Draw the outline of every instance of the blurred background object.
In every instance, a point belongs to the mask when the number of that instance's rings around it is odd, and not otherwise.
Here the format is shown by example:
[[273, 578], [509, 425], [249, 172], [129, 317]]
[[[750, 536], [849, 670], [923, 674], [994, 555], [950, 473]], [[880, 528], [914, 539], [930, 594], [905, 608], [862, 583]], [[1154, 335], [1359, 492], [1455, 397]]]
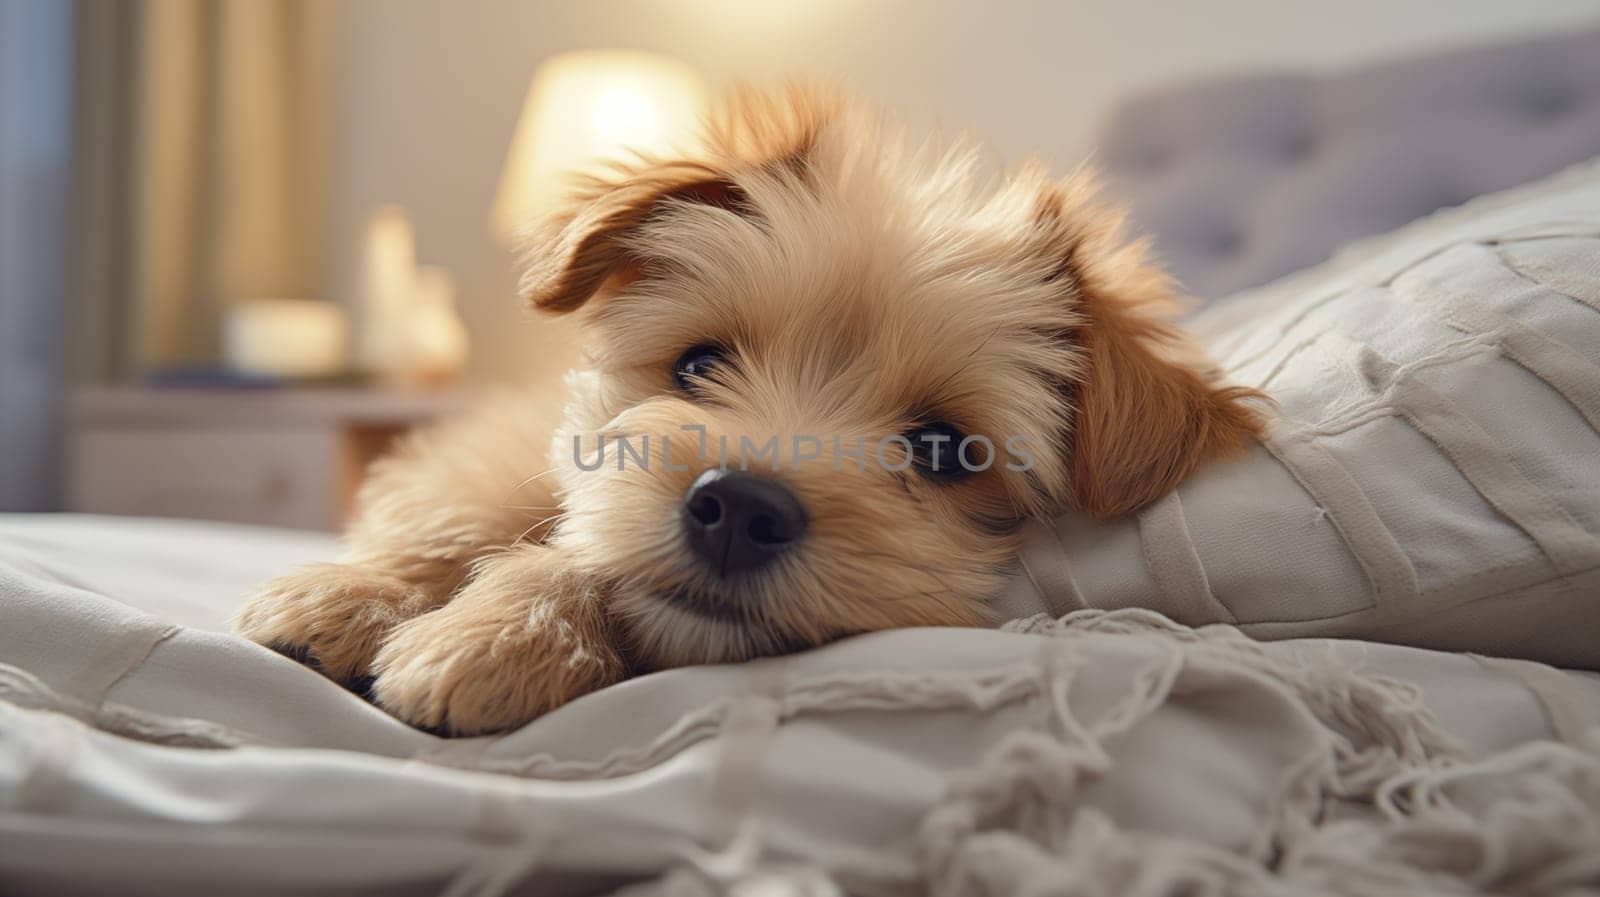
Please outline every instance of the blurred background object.
[[63, 334], [66, 323], [68, 218], [66, 197], [71, 191], [72, 6], [47, 0], [0, 0], [0, 510], [44, 510], [55, 506]]
[[[377, 406], [416, 386], [547, 383], [577, 357], [571, 322], [530, 318], [517, 300], [513, 234], [560, 192], [566, 170], [625, 143], [655, 150], [673, 142], [705, 99], [738, 82], [770, 83], [791, 77], [836, 81], [905, 116], [912, 126], [971, 131], [1005, 165], [1036, 155], [1062, 173], [1088, 157], [1103, 163], [1173, 265], [1207, 298], [1321, 257], [1345, 240], [1600, 151], [1586, 129], [1600, 114], [1590, 59], [1600, 58], [1600, 10], [1592, 0], [1351, 0], [1335, 5], [1229, 0], [1196, 5], [1142, 0], [971, 3], [964, 0], [621, 0], [605, 3], [466, 0], [0, 0], [0, 509], [54, 507], [81, 477], [138, 479], [132, 454], [112, 471], [58, 471], [60, 428], [156, 420], [165, 440], [236, 426], [218, 407], [273, 407], [275, 426], [329, 428], [365, 395]], [[403, 393], [391, 434], [455, 405], [454, 394], [410, 405]], [[146, 415], [175, 383], [184, 385], [194, 413]], [[313, 387], [302, 381], [363, 368], [380, 376]], [[64, 418], [62, 398], [74, 389], [89, 397]], [[288, 351], [271, 346], [282, 332], [304, 333]]]
[[391, 204], [378, 208], [367, 223], [363, 275], [359, 293], [361, 307], [360, 362], [362, 370], [390, 386], [439, 386], [453, 381], [466, 363], [468, 343], [465, 329], [456, 313], [453, 281], [448, 271], [438, 266], [418, 267], [414, 231], [410, 218], [401, 207]]
[[367, 466], [409, 429], [460, 410], [462, 397], [449, 392], [377, 390], [342, 387], [294, 390], [116, 386], [85, 386], [74, 389], [66, 410], [65, 456], [68, 470], [65, 503], [69, 510], [100, 514], [192, 518], [332, 531], [341, 525]]
[[250, 299], [233, 303], [227, 310], [222, 329], [223, 339], [222, 359], [225, 369], [240, 376], [290, 380], [304, 380], [336, 377], [345, 371], [347, 362], [345, 317], [342, 309], [333, 303], [307, 299]]
[[1141, 227], [1153, 232], [1161, 259], [1194, 295], [1210, 301], [1320, 262], [1351, 239], [1387, 232], [1427, 213], [1544, 177], [1600, 152], [1600, 9], [1590, 27], [1510, 41], [1427, 53], [1336, 72], [1283, 71], [1205, 79], [1143, 92], [1120, 101], [1099, 139], [1097, 159]]
[[530, 224], [554, 209], [576, 175], [594, 171], [604, 161], [624, 158], [631, 153], [658, 155], [674, 150], [691, 151], [697, 125], [710, 101], [705, 84], [695, 69], [668, 57], [632, 51], [582, 51], [559, 54], [542, 63], [535, 73], [506, 157], [492, 211], [492, 230], [509, 248], [518, 249]]
[[73, 368], [80, 378], [116, 380], [169, 368], [212, 365], [219, 361], [220, 321], [229, 302], [250, 298], [321, 295], [325, 246], [323, 206], [327, 186], [334, 7], [321, 0], [129, 0], [77, 3], [76, 179], [79, 190], [74, 232]]

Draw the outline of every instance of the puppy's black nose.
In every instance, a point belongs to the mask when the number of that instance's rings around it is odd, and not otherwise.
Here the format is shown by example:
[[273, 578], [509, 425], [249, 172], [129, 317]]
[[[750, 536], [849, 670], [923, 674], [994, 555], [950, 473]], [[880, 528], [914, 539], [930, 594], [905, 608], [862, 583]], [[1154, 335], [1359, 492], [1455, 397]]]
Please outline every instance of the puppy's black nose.
[[805, 511], [790, 491], [772, 480], [744, 472], [712, 469], [700, 475], [683, 497], [683, 519], [689, 542], [694, 551], [723, 574], [754, 569], [768, 562], [796, 543], [806, 530]]

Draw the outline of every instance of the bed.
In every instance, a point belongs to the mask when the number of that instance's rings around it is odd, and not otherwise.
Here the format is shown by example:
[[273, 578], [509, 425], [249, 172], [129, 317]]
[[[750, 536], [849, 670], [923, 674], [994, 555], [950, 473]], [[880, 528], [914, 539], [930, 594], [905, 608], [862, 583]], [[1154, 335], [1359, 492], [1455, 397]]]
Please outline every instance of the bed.
[[330, 555], [326, 538], [216, 524], [62, 517], [0, 521], [0, 796], [0, 891], [37, 894], [596, 893], [1014, 893], [1048, 884], [1054, 893], [1302, 892], [1413, 893], [1435, 885], [1532, 895], [1592, 883], [1600, 826], [1600, 677], [1532, 664], [1360, 642], [1306, 640], [1254, 644], [1230, 628], [1187, 629], [1146, 610], [1081, 611], [1060, 621], [1040, 614], [997, 630], [914, 630], [861, 637], [803, 655], [738, 666], [681, 670], [626, 682], [500, 738], [444, 740], [407, 728], [311, 672], [221, 630], [235, 597], [284, 563]]
[[298, 562], [331, 558], [337, 545], [322, 535], [211, 524], [59, 516], [0, 518], [0, 893], [135, 894], [1228, 894], [1600, 894], [1600, 607], [1600, 159], [1528, 186], [1476, 200], [1344, 251], [1329, 263], [1213, 304], [1191, 322], [1239, 380], [1268, 384], [1281, 403], [1272, 438], [1244, 459], [1209, 469], [1133, 519], [1101, 527], [1071, 517], [1032, 528], [995, 629], [918, 629], [865, 635], [794, 656], [653, 674], [610, 687], [504, 736], [450, 740], [410, 729], [308, 670], [225, 632], [226, 617], [255, 583]]

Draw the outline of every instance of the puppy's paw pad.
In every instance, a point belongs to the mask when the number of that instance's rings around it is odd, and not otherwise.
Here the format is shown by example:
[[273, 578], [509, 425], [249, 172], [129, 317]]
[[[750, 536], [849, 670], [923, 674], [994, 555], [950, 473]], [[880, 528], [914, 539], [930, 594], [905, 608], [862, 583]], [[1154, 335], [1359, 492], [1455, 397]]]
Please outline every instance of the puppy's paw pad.
[[356, 695], [369, 703], [376, 704], [374, 690], [376, 681], [376, 677], [370, 674], [366, 674], [358, 677], [345, 685], [347, 688]]
[[311, 652], [309, 646], [280, 641], [275, 641], [264, 645], [268, 649], [295, 662], [315, 670], [320, 670], [320, 663]]

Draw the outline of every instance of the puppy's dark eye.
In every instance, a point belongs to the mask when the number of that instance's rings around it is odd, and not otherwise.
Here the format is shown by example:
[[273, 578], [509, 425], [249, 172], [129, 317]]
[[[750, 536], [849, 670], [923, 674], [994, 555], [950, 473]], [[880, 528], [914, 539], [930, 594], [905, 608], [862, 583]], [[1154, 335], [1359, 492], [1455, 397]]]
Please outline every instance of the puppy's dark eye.
[[[928, 477], [944, 480], [955, 480], [963, 478], [975, 472], [960, 459], [959, 445], [966, 436], [961, 430], [944, 421], [933, 421], [921, 425], [903, 434], [912, 444], [913, 461], [920, 473]], [[972, 457], [973, 464], [983, 464], [984, 458]]]
[[679, 390], [691, 394], [696, 394], [703, 383], [714, 371], [717, 366], [726, 362], [726, 352], [718, 346], [707, 344], [693, 346], [678, 358], [673, 367], [674, 383]]

